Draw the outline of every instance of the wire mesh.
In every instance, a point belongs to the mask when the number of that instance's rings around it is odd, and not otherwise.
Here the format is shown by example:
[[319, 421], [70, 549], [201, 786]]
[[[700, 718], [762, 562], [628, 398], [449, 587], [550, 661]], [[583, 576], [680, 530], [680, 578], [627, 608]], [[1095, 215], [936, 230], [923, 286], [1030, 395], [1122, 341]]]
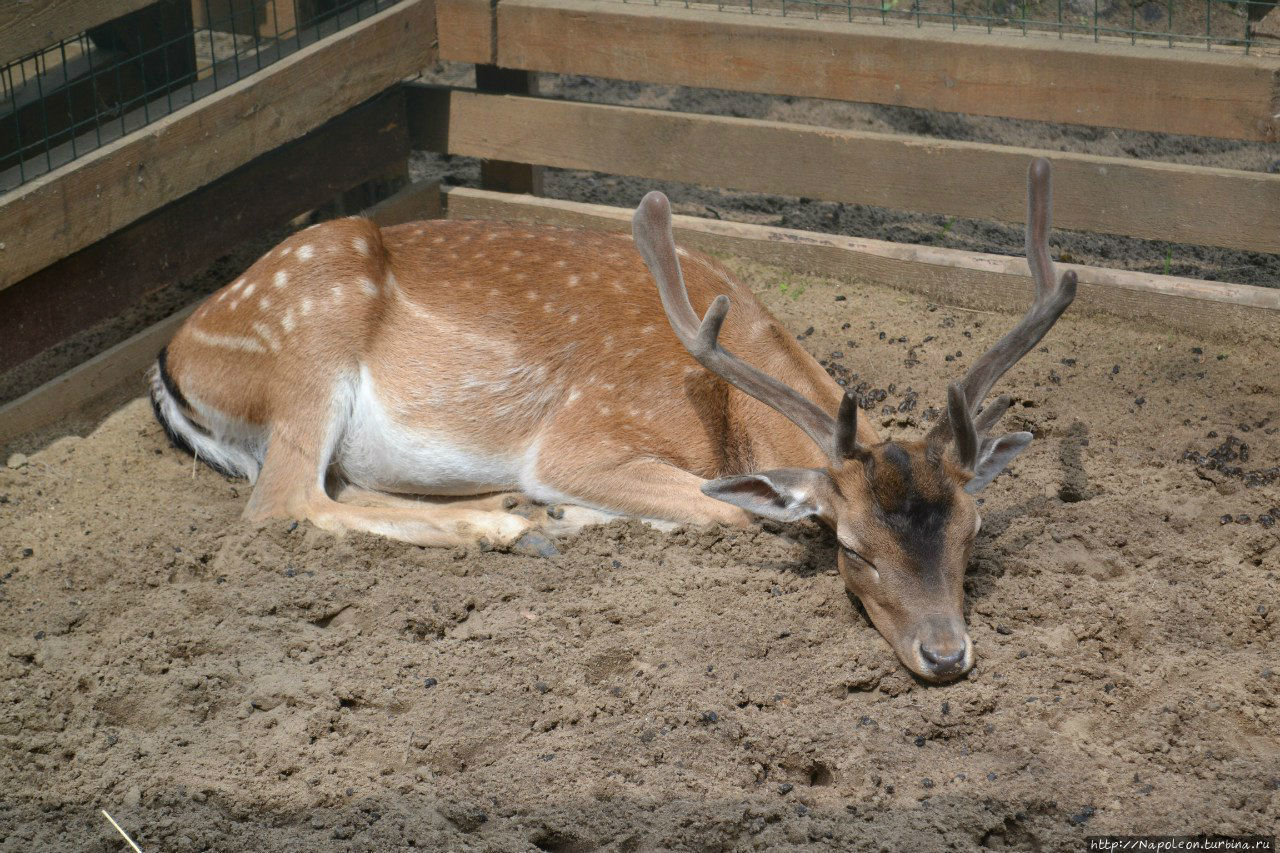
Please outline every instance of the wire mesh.
[[[711, 5], [720, 10], [821, 19], [925, 25], [949, 25], [954, 31], [964, 27], [1051, 34], [1061, 37], [1088, 37], [1096, 41], [1111, 40], [1160, 44], [1170, 47], [1227, 48], [1243, 52], [1280, 53], [1280, 11], [1274, 11], [1280, 0], [861, 0], [715, 0]], [[707, 8], [709, 4], [680, 0], [621, 0], [621, 2]]]
[[166, 0], [0, 66], [0, 192], [7, 192], [250, 75], [319, 40], [395, 4], [398, 0]]

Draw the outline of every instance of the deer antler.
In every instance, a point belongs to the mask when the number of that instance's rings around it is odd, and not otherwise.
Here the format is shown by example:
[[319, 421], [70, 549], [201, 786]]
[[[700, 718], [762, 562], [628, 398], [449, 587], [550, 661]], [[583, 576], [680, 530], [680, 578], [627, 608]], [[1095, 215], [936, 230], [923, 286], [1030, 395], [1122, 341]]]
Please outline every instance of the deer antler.
[[730, 307], [729, 297], [721, 293], [710, 305], [704, 318], [700, 320], [691, 304], [681, 270], [672, 233], [670, 202], [661, 192], [652, 191], [643, 198], [633, 216], [633, 236], [641, 255], [657, 283], [662, 303], [673, 331], [688, 351], [700, 364], [738, 389], [781, 413], [807, 434], [824, 452], [834, 465], [856, 454], [856, 401], [846, 392], [836, 419], [792, 388], [737, 357], [719, 345], [718, 336]]
[[1026, 252], [1036, 291], [1033, 304], [1020, 322], [977, 360], [961, 380], [949, 387], [947, 414], [928, 434], [929, 443], [943, 443], [956, 439], [957, 456], [966, 467], [972, 468], [977, 456], [978, 445], [1008, 407], [1008, 397], [1001, 397], [978, 415], [982, 401], [1001, 377], [1042, 339], [1075, 297], [1077, 277], [1074, 271], [1067, 271], [1055, 283], [1055, 269], [1049, 253], [1048, 234], [1051, 224], [1051, 164], [1046, 158], [1037, 158], [1031, 163], [1028, 173], [1028, 211], [1026, 233]]

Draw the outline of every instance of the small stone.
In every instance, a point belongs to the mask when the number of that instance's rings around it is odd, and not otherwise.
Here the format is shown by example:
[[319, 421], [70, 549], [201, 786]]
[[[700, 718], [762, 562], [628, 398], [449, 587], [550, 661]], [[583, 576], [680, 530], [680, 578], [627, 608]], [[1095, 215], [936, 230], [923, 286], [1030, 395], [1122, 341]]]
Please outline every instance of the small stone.
[[914, 740], [915, 745], [918, 747], [924, 747], [926, 743], [926, 739], [922, 736], [917, 736]]
[[1275, 523], [1275, 518], [1269, 514], [1263, 514], [1258, 517], [1258, 522], [1265, 528], [1271, 528]]
[[922, 786], [926, 789], [932, 789], [935, 783], [932, 779], [928, 778], [924, 778], [922, 781]]
[[833, 301], [840, 302], [846, 301], [847, 297], [843, 295], [836, 295]]
[[549, 685], [542, 681], [537, 681], [534, 686], [537, 691], [541, 694], [546, 694], [550, 689]]
[[996, 627], [997, 634], [1004, 635], [1011, 635], [1012, 631], [1007, 627], [1002, 625]]
[[1229, 514], [1225, 514], [1220, 517], [1219, 521], [1221, 525], [1229, 524], [1233, 521], [1233, 517]]
[[709, 710], [710, 711], [704, 711], [701, 715], [701, 720], [703, 723], [712, 724], [718, 722], [719, 718], [717, 712]]
[[436, 678], [432, 677], [425, 678], [423, 683], [424, 687], [428, 689], [438, 685], [438, 681]]
[[8, 468], [16, 470], [26, 466], [28, 463], [28, 457], [24, 454], [16, 452], [10, 455], [6, 463]]
[[1238, 514], [1234, 519], [1236, 523], [1244, 525], [1250, 524], [1252, 520], [1248, 514]]
[[785, 795], [792, 791], [794, 786], [790, 783], [781, 783], [778, 787], [778, 792], [783, 795]]

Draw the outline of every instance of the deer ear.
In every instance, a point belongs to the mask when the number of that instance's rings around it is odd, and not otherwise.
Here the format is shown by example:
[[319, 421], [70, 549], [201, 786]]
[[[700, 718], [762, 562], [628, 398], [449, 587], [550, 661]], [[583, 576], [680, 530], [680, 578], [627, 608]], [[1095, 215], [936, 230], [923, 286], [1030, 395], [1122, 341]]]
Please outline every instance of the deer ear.
[[1014, 432], [993, 440], [984, 440], [979, 448], [977, 461], [974, 467], [974, 477], [965, 486], [965, 491], [971, 494], [977, 493], [998, 476], [1010, 462], [1028, 446], [1033, 437], [1031, 432]]
[[709, 480], [702, 484], [701, 491], [706, 495], [742, 508], [756, 515], [783, 522], [790, 522], [821, 514], [823, 509], [827, 474], [819, 469], [787, 468]]

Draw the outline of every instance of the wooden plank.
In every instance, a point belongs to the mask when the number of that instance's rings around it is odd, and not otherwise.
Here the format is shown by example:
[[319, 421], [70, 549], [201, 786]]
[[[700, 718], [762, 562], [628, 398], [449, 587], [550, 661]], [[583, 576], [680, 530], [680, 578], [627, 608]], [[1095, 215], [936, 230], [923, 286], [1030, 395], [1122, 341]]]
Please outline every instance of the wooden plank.
[[[706, 251], [730, 254], [801, 272], [892, 287], [915, 293], [937, 302], [971, 309], [1019, 312], [1025, 309], [1033, 287], [1025, 259], [832, 235], [677, 215], [673, 219], [674, 234], [681, 244]], [[1217, 283], [1127, 271], [1059, 263], [1059, 269], [1075, 269], [1081, 281], [1072, 311], [1104, 314], [1176, 329], [1210, 339], [1280, 342], [1280, 289]], [[627, 209], [454, 187], [444, 191], [449, 218], [508, 220], [629, 232], [631, 211]]]
[[439, 181], [424, 181], [409, 185], [390, 197], [371, 207], [361, 214], [383, 226], [427, 219], [441, 218], [443, 210]]
[[7, 63], [151, 4], [157, 0], [37, 0], [0, 0], [0, 65]]
[[0, 288], [6, 287], [246, 163], [262, 153], [301, 136], [340, 113], [397, 83], [431, 61], [434, 21], [432, 0], [403, 1], [161, 120], [0, 197]]
[[0, 293], [0, 370], [6, 370], [67, 337], [119, 313], [146, 294], [201, 269], [237, 245], [314, 208], [362, 182], [379, 176], [408, 156], [409, 146], [402, 91], [396, 89], [336, 118], [304, 138], [263, 155], [246, 166], [38, 272]]
[[126, 383], [134, 386], [129, 396], [135, 396], [143, 390], [142, 375], [155, 360], [158, 352], [197, 305], [193, 304], [140, 332], [17, 399], [0, 407], [0, 446], [20, 436], [55, 424], [72, 412], [88, 406], [120, 389]]
[[952, 31], [950, 27], [900, 27], [725, 12], [712, 9], [599, 2], [595, 0], [502, 0], [497, 9], [498, 64], [508, 67], [659, 83], [865, 102], [1045, 121], [1256, 140], [1275, 140], [1280, 129], [1280, 65], [1275, 58], [996, 33]]
[[546, 165], [878, 206], [967, 218], [1025, 222], [1025, 172], [1034, 156], [1050, 157], [1055, 167], [1055, 223], [1057, 227], [1272, 253], [1280, 252], [1280, 175], [1029, 149], [638, 108], [454, 91], [449, 97], [448, 153], [485, 158], [518, 159]]
[[[138, 333], [18, 399], [0, 407], [0, 447], [18, 437], [55, 424], [66, 417], [114, 394], [117, 399], [134, 396], [142, 390], [141, 376], [154, 360], [157, 353], [199, 303], [193, 304]], [[440, 216], [441, 198], [438, 182], [422, 182], [408, 187], [364, 213], [382, 226]]]
[[493, 6], [490, 0], [436, 0], [436, 18], [439, 58], [443, 60], [493, 65], [496, 48], [493, 24]]

